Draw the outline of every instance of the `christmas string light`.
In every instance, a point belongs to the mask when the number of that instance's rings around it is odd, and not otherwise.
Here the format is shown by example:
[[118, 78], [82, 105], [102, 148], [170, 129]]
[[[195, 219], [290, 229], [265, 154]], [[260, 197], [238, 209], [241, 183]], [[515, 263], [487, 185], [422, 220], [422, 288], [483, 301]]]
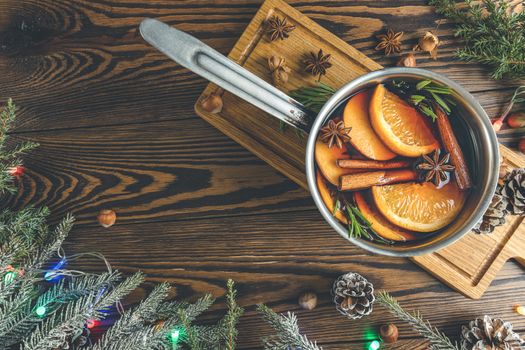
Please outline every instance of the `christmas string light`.
[[7, 285], [14, 281], [14, 280], [16, 277], [16, 272], [14, 271], [9, 271], [7, 272], [6, 272], [3, 278], [3, 281], [5, 285]]
[[67, 261], [65, 257], [64, 257], [44, 275], [45, 280], [49, 282], [60, 279], [62, 275], [59, 270], [65, 265]]
[[97, 326], [98, 322], [95, 320], [89, 319], [88, 321], [87, 319], [86, 325], [88, 329], [91, 329]]
[[36, 315], [41, 318], [42, 318], [46, 315], [47, 309], [45, 306], [39, 306], [35, 311]]
[[369, 345], [368, 349], [371, 350], [378, 350], [380, 347], [380, 342], [377, 340], [373, 340], [375, 341], [372, 341]]
[[178, 342], [180, 335], [180, 330], [177, 328], [175, 328], [171, 330], [170, 334], [170, 338], [172, 342], [172, 343], [176, 344]]
[[8, 168], [8, 172], [10, 176], [17, 177], [17, 178], [21, 176], [25, 173], [25, 169], [24, 167], [19, 165], [19, 166], [12, 167]]

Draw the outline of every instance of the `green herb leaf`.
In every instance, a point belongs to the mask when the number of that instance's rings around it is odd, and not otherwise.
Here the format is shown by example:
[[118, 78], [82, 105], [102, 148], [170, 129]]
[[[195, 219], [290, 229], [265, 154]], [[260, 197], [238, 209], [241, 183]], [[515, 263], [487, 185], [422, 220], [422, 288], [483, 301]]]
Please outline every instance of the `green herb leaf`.
[[417, 82], [416, 89], [416, 90], [420, 90], [427, 86], [428, 85], [432, 83], [432, 81], [430, 80], [423, 80], [418, 83]]
[[462, 60], [480, 63], [487, 66], [491, 69], [493, 79], [511, 78], [520, 79], [525, 78], [525, 11], [511, 8], [512, 2], [501, 0], [490, 0], [476, 1], [468, 0], [457, 2], [453, 0], [430, 0], [429, 4], [434, 6], [437, 12], [456, 24], [455, 31], [455, 36], [463, 39], [464, 47], [458, 50], [456, 55]]

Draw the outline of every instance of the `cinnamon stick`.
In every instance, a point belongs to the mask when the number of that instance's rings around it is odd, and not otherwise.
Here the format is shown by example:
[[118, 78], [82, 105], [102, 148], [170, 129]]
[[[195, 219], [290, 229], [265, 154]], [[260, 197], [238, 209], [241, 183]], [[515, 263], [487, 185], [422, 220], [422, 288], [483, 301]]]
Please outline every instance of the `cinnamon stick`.
[[354, 159], [337, 159], [337, 165], [342, 168], [349, 169], [397, 169], [410, 167], [411, 163], [407, 160], [387, 161], [368, 160]]
[[339, 190], [344, 191], [351, 191], [362, 190], [373, 186], [415, 181], [417, 178], [417, 173], [411, 169], [401, 169], [397, 170], [382, 170], [378, 171], [361, 173], [344, 175], [339, 178]]
[[472, 182], [464, 156], [460, 146], [454, 133], [448, 117], [442, 109], [436, 104], [434, 104], [434, 111], [437, 117], [437, 125], [443, 145], [450, 155], [450, 161], [455, 168], [455, 176], [457, 184], [460, 190], [466, 190], [472, 187]]

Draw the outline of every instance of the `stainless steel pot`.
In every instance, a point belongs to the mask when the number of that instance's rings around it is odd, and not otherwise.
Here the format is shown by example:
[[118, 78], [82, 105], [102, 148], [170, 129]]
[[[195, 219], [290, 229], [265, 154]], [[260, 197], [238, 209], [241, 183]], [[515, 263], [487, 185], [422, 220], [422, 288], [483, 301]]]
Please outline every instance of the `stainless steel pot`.
[[[388, 68], [366, 74], [350, 82], [338, 90], [327, 102], [316, 117], [312, 125], [307, 122], [314, 119], [306, 108], [296, 101], [266, 82], [193, 37], [154, 19], [145, 19], [140, 26], [140, 31], [145, 40], [175, 61], [228, 91], [238, 96], [287, 123], [309, 133], [306, 151], [306, 172], [309, 189], [316, 205], [327, 222], [342, 236], [358, 246], [375, 253], [393, 256], [412, 256], [430, 253], [451, 244], [470, 231], [481, 218], [490, 203], [497, 184], [499, 168], [499, 149], [497, 139], [488, 117], [478, 102], [464, 89], [458, 84], [439, 74], [427, 70], [412, 68]], [[323, 203], [316, 185], [316, 166], [314, 158], [315, 141], [321, 128], [336, 108], [346, 101], [348, 97], [361, 90], [392, 79], [416, 80], [429, 79], [452, 88], [459, 112], [455, 122], [463, 131], [460, 141], [468, 148], [472, 165], [471, 171], [475, 187], [471, 192], [459, 216], [447, 227], [427, 240], [390, 246], [359, 239], [348, 238], [347, 229], [335, 219]]]

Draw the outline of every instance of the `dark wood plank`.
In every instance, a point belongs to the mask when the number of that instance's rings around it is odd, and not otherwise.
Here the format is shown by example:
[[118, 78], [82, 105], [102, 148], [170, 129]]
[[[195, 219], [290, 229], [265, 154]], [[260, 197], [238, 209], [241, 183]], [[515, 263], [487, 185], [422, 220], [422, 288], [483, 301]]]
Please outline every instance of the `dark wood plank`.
[[[297, 311], [302, 329], [327, 349], [363, 349], [365, 332], [395, 318], [379, 307], [371, 317], [359, 322], [346, 320], [333, 309], [329, 292], [332, 281], [341, 273], [354, 270], [368, 277], [378, 287], [392, 292], [408, 308], [419, 308], [429, 320], [452, 336], [458, 336], [459, 324], [482, 314], [498, 315], [514, 323], [517, 330], [525, 330], [525, 319], [512, 312], [513, 303], [525, 303], [519, 291], [525, 288], [524, 269], [514, 262], [507, 263], [482, 300], [471, 301], [448, 288], [407, 260], [372, 256], [346, 242], [324, 223], [305, 192], [193, 115], [193, 103], [207, 82], [173, 63], [142, 41], [135, 31], [141, 19], [152, 15], [193, 34], [226, 55], [261, 4], [262, 0], [227, 1], [59, 0], [5, 0], [0, 2], [0, 101], [12, 96], [21, 108], [18, 126], [19, 137], [39, 141], [43, 146], [27, 158], [28, 174], [21, 185], [21, 195], [0, 205], [50, 204], [55, 220], [70, 210], [79, 217], [79, 223], [66, 243], [68, 254], [101, 250], [114, 266], [128, 274], [143, 269], [149, 276], [146, 284], [127, 301], [136, 304], [155, 283], [167, 280], [175, 285], [173, 297], [191, 298], [209, 291], [221, 299], [203, 321], [216, 320], [224, 309], [224, 284], [229, 276], [238, 282], [240, 302], [248, 310], [240, 326], [240, 349], [260, 349], [259, 337], [271, 333], [254, 312], [254, 303], [265, 302], [278, 311]], [[423, 0], [303, 1], [289, 3], [382, 64], [390, 67], [396, 59], [386, 58], [374, 50], [375, 36], [388, 26], [405, 31], [404, 49], [411, 49], [420, 33], [436, 27], [437, 17]], [[471, 89], [491, 116], [497, 115], [517, 82], [492, 82], [482, 67], [454, 60], [453, 55], [459, 44], [451, 37], [451, 26], [443, 22], [437, 31], [443, 41], [438, 61], [422, 58], [418, 65], [442, 72]], [[402, 340], [390, 349], [424, 350], [426, 344], [404, 324], [398, 321]], [[296, 297], [303, 288], [312, 288], [319, 293], [319, 306], [312, 312], [297, 310]], [[120, 218], [115, 226], [107, 230], [97, 227], [95, 215], [100, 208], [115, 208]], [[102, 264], [90, 258], [77, 262], [84, 270], [102, 271]]]
[[[147, 289], [151, 288], [150, 282], [167, 281], [174, 284], [178, 298], [191, 298], [209, 291], [219, 298], [223, 295], [225, 281], [229, 278], [236, 279], [238, 286], [240, 303], [249, 310], [240, 325], [240, 349], [257, 347], [260, 336], [269, 332], [254, 312], [254, 305], [263, 302], [281, 312], [289, 310], [297, 312], [303, 330], [327, 348], [338, 349], [345, 345], [353, 348], [352, 343], [362, 341], [367, 330], [378, 326], [384, 322], [395, 322], [399, 327], [402, 339], [410, 339], [417, 336], [405, 323], [396, 320], [380, 306], [371, 316], [361, 321], [350, 321], [339, 315], [333, 307], [329, 290], [332, 282], [338, 275], [350, 271], [359, 272], [371, 280], [377, 289], [389, 290], [408, 309], [417, 308], [435, 325], [441, 328], [451, 336], [458, 336], [459, 324], [483, 314], [498, 315], [514, 323], [516, 329], [525, 329], [525, 318], [515, 314], [512, 309], [515, 303], [525, 303], [525, 299], [517, 292], [525, 287], [523, 269], [513, 262], [507, 264], [481, 300], [469, 300], [445, 286], [406, 259], [383, 257], [365, 253], [335, 234], [314, 210], [292, 214], [262, 214], [241, 220], [231, 217], [184, 221], [154, 225], [149, 224], [117, 225], [109, 229], [81, 226], [73, 232], [66, 246], [68, 253], [100, 251], [112, 262], [114, 267], [129, 273], [140, 269], [148, 275]], [[299, 310], [295, 299], [303, 289], [314, 289], [319, 295], [319, 306], [312, 311]], [[222, 298], [204, 320], [216, 319], [221, 314], [224, 304]], [[81, 266], [93, 270], [101, 269], [101, 263], [88, 258]], [[129, 301], [133, 302], [144, 295], [142, 291]]]
[[11, 198], [0, 205], [19, 207], [29, 205], [49, 205], [56, 219], [71, 211], [82, 222], [93, 223], [98, 211], [106, 207], [115, 210], [121, 223], [178, 219], [187, 219], [197, 217], [248, 214], [286, 210], [295, 211], [314, 207], [309, 194], [275, 171], [249, 152], [243, 149], [201, 119], [181, 121], [167, 121], [155, 123], [108, 126], [101, 128], [43, 132], [21, 135], [14, 139], [27, 138], [40, 143], [41, 147], [24, 159], [28, 171], [21, 184], [18, 196]]
[[[193, 34], [225, 54], [229, 51], [259, 6], [262, 1], [164, 2], [146, 3], [132, 0], [102, 1], [9, 0], [0, 4], [0, 74], [3, 78], [0, 101], [12, 96], [21, 107], [20, 130], [51, 129], [187, 118], [193, 115], [192, 106], [196, 98], [205, 85], [205, 81], [177, 65], [143, 42], [136, 30], [141, 20], [148, 16], [157, 17]], [[337, 1], [289, 1], [293, 5], [386, 67], [394, 64], [396, 57], [385, 57], [374, 50], [377, 35], [388, 26], [406, 32], [403, 48], [408, 51], [414, 46], [419, 35], [428, 29], [434, 29], [439, 18], [424, 1], [382, 1], [341, 2]], [[490, 91], [476, 96], [483, 101], [492, 97], [491, 91], [518, 84], [515, 82], [500, 83], [489, 80], [485, 70], [476, 64], [459, 62], [452, 56], [460, 44], [452, 37], [449, 24], [440, 24], [438, 32], [443, 42], [437, 62], [421, 55], [420, 66], [441, 72], [463, 84], [471, 91]]]

